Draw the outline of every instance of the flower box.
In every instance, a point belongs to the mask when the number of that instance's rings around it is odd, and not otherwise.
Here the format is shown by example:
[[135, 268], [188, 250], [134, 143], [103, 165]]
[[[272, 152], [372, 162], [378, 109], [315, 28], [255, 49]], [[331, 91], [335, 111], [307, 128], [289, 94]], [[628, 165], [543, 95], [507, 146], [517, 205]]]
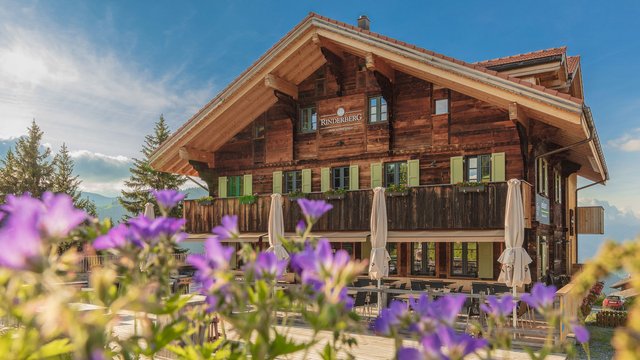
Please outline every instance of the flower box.
[[386, 192], [386, 195], [390, 197], [401, 197], [408, 196], [408, 190], [404, 190], [406, 191], [390, 191]]
[[471, 192], [484, 192], [485, 190], [485, 185], [478, 185], [474, 186], [457, 186], [458, 192], [468, 193]]
[[341, 200], [345, 198], [345, 194], [325, 194], [324, 196], [326, 200]]

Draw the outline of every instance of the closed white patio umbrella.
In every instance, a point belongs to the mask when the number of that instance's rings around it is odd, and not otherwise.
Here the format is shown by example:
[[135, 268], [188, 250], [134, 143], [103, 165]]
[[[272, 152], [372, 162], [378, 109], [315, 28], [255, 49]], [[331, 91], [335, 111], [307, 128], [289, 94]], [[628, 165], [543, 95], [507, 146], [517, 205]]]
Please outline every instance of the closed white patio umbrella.
[[[385, 197], [385, 189], [377, 186], [374, 190], [370, 223], [371, 235], [371, 243], [372, 247], [369, 268], [369, 275], [371, 279], [378, 280], [378, 289], [381, 285], [381, 278], [389, 276], [389, 266], [390, 256], [386, 248], [387, 238], [387, 215]], [[378, 296], [378, 309], [380, 309], [382, 297]]]
[[282, 196], [277, 193], [271, 195], [271, 201], [268, 224], [268, 239], [270, 246], [267, 250], [269, 252], [274, 252], [278, 260], [288, 259], [289, 255], [285, 248], [282, 245], [281, 238], [284, 237], [284, 225], [282, 205]]
[[155, 215], [154, 206], [153, 204], [148, 202], [148, 203], [145, 204], [144, 212], [143, 214], [146, 218], [151, 219], [155, 219]]
[[[512, 179], [508, 181], [508, 188], [505, 213], [505, 249], [498, 260], [502, 265], [501, 271], [498, 280], [513, 288], [513, 294], [516, 295], [516, 287], [531, 283], [531, 275], [529, 269], [529, 264], [533, 261], [523, 246], [524, 240], [524, 214], [521, 190], [521, 181], [516, 179]], [[516, 327], [516, 320], [517, 312], [514, 307], [513, 314], [513, 326]]]

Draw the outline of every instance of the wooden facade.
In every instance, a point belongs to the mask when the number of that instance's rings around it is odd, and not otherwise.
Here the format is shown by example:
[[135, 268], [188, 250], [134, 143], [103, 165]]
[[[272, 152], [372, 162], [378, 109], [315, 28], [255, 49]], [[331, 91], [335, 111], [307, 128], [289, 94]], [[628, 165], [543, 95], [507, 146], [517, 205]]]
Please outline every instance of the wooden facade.
[[[268, 195], [296, 190], [309, 198], [320, 198], [338, 182], [347, 190], [344, 199], [333, 201], [334, 210], [317, 224], [317, 231], [347, 232], [368, 230], [373, 187], [403, 184], [409, 188], [406, 196], [388, 197], [389, 231], [435, 231], [458, 230], [471, 234], [482, 230], [503, 229], [507, 179], [521, 179], [526, 223], [525, 245], [535, 262], [531, 265], [535, 279], [551, 273], [567, 273], [574, 262], [577, 176], [607, 175], [590, 111], [583, 106], [579, 61], [568, 64], [564, 48], [521, 57], [471, 65], [379, 36], [381, 40], [407, 51], [404, 61], [386, 48], [373, 49], [367, 42], [371, 33], [313, 15], [290, 34], [274, 47], [297, 44], [299, 50], [271, 50], [255, 65], [273, 58], [273, 68], [258, 82], [248, 76], [254, 71], [266, 71], [268, 66], [251, 68], [193, 118], [152, 157], [152, 165], [165, 171], [189, 174], [192, 168], [208, 185], [213, 205], [202, 206], [192, 201], [184, 204], [188, 232], [207, 233], [226, 214], [238, 214], [242, 232], [266, 232], [270, 199]], [[417, 263], [411, 258], [429, 250], [436, 258], [423, 270], [433, 276], [453, 276], [452, 265], [460, 252], [475, 252], [477, 278], [496, 279], [499, 272], [496, 260], [503, 246], [499, 240], [488, 246], [479, 240], [476, 247], [451, 244], [466, 242], [453, 238], [422, 249], [413, 244], [429, 241], [418, 237], [398, 245], [396, 261], [400, 274], [410, 275]], [[474, 69], [477, 82], [470, 84], [451, 69], [447, 74], [434, 67], [424, 70], [408, 60], [411, 49], [460, 67]], [[291, 232], [301, 215], [295, 203], [284, 201], [285, 228]], [[520, 90], [502, 93], [497, 89], [498, 81], [509, 82]], [[243, 206], [237, 197], [255, 195], [255, 203]], [[231, 100], [238, 88], [245, 92], [235, 108]], [[475, 182], [483, 186], [463, 192], [460, 188]], [[583, 141], [569, 150], [552, 152], [579, 140]], [[336, 168], [350, 176], [334, 181]], [[585, 126], [590, 129], [590, 143], [582, 139]], [[355, 32], [351, 40], [341, 37], [345, 31]], [[586, 154], [596, 159], [585, 169]], [[486, 88], [485, 77], [491, 78], [493, 88]], [[365, 244], [357, 246], [367, 257]], [[205, 122], [207, 116], [223, 120]], [[254, 85], [245, 89], [241, 80]], [[314, 30], [315, 22], [325, 27]], [[325, 29], [334, 25], [335, 34]], [[531, 98], [515, 98], [521, 93]]]

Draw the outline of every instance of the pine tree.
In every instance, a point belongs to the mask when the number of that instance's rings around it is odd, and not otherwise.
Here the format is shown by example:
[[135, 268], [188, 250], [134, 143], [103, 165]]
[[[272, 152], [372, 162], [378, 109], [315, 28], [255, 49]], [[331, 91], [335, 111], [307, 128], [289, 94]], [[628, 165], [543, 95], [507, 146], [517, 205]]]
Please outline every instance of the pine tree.
[[15, 152], [9, 151], [5, 159], [2, 161], [3, 167], [0, 178], [0, 193], [5, 195], [8, 194], [18, 194], [29, 193], [35, 197], [39, 197], [50, 188], [52, 176], [53, 167], [49, 159], [51, 151], [47, 148], [43, 149], [41, 143], [43, 133], [34, 120], [28, 130], [27, 136], [19, 138], [15, 146]]
[[[118, 198], [122, 206], [132, 215], [137, 215], [143, 212], [146, 203], [150, 202], [154, 204], [157, 211], [158, 207], [149, 191], [153, 189], [177, 189], [187, 181], [182, 176], [156, 171], [150, 165], [149, 159], [151, 155], [163, 142], [169, 138], [170, 132], [162, 114], [155, 125], [153, 133], [146, 136], [141, 152], [144, 158], [140, 159], [133, 159], [133, 166], [130, 170], [131, 174], [130, 179], [124, 182], [126, 189], [122, 190], [122, 196]], [[181, 210], [176, 208], [172, 216], [180, 216]]]
[[55, 156], [52, 164], [54, 171], [51, 183], [51, 191], [58, 193], [65, 193], [71, 197], [75, 206], [84, 210], [92, 216], [96, 216], [97, 209], [94, 203], [89, 198], [81, 198], [81, 192], [79, 188], [82, 182], [78, 175], [74, 175], [74, 162], [70, 155], [67, 147], [65, 143], [63, 143], [59, 152]]

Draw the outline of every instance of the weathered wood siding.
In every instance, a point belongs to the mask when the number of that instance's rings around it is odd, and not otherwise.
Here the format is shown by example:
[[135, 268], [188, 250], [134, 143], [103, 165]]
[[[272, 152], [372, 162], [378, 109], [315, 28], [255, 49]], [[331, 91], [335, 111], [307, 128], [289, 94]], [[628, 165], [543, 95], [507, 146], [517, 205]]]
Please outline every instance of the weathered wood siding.
[[[386, 198], [389, 230], [427, 230], [450, 229], [498, 229], [504, 227], [504, 206], [506, 199], [507, 187], [506, 183], [487, 184], [484, 192], [474, 193], [460, 193], [455, 186], [428, 186], [412, 188], [407, 196]], [[269, 211], [271, 200], [270, 196], [258, 196], [256, 203], [244, 206], [237, 198], [215, 199], [211, 205], [201, 205], [194, 201], [185, 201], [184, 213], [187, 233], [206, 233], [219, 223], [224, 215], [238, 215], [240, 232], [267, 232]], [[372, 191], [368, 190], [347, 192], [345, 199], [329, 201], [335, 207], [326, 215], [322, 217], [314, 227], [315, 231], [368, 231], [370, 227], [370, 215], [372, 204]], [[296, 223], [304, 217], [297, 203], [284, 196], [283, 209], [286, 231], [294, 232]], [[308, 194], [310, 199], [322, 199], [323, 195], [319, 193]]]

